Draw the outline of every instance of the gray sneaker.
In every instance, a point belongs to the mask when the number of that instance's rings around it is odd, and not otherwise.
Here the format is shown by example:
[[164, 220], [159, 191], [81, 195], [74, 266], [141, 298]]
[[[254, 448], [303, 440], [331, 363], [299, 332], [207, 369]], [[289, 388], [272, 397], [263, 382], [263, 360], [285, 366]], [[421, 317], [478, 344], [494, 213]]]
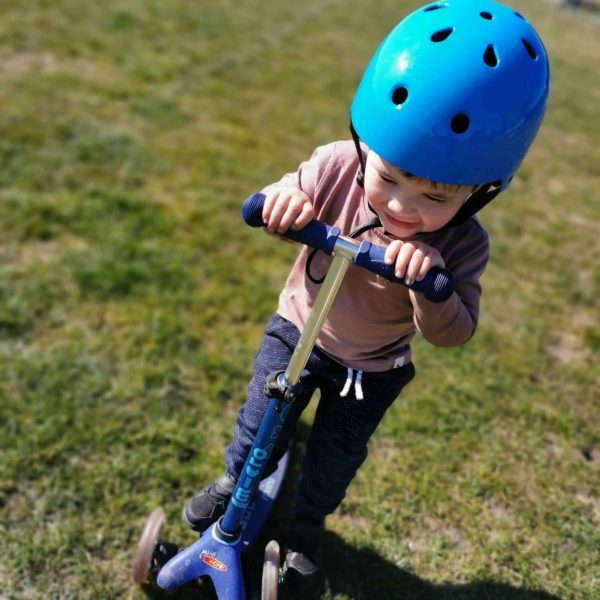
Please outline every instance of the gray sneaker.
[[210, 485], [202, 490], [188, 501], [182, 511], [182, 519], [190, 528], [198, 532], [202, 532], [219, 519], [224, 513], [235, 487], [235, 482], [226, 472]]

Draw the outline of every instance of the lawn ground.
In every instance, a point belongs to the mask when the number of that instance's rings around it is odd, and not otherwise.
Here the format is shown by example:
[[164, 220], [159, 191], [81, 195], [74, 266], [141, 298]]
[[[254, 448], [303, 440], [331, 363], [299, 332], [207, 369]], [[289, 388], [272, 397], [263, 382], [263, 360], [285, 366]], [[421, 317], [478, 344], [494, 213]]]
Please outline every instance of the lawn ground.
[[[253, 354], [297, 249], [243, 226], [238, 212], [244, 197], [296, 167], [318, 145], [347, 136], [347, 111], [362, 70], [383, 35], [416, 3], [357, 0], [185, 2], [181, 0], [107, 0], [98, 4], [66, 0], [3, 1], [0, 23], [0, 565], [0, 597], [12, 600], [143, 598], [128, 580], [131, 555], [145, 517], [158, 504], [167, 510], [171, 538], [192, 542], [178, 515], [188, 495], [222, 472], [222, 458], [249, 376]], [[552, 91], [546, 122], [511, 189], [481, 214], [492, 240], [492, 259], [485, 274], [481, 324], [473, 341], [459, 349], [435, 349], [419, 339], [413, 347], [418, 376], [387, 415], [343, 506], [328, 520], [325, 582], [318, 595], [323, 600], [409, 599], [414, 600], [597, 600], [600, 596], [600, 368], [600, 131], [599, 26], [597, 13], [560, 10], [555, 2], [516, 0], [515, 7], [533, 22], [547, 45], [552, 67]], [[314, 407], [303, 418], [293, 453], [296, 471]], [[284, 529], [291, 492], [289, 488], [270, 528]]]

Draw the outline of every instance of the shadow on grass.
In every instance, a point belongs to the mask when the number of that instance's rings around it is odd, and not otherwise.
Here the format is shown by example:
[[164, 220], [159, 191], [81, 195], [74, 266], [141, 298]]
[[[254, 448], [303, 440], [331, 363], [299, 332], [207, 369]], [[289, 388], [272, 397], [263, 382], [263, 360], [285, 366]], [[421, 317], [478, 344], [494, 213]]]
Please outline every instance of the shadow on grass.
[[482, 581], [463, 585], [453, 584], [433, 584], [395, 565], [369, 549], [357, 549], [347, 544], [337, 535], [328, 532], [324, 542], [324, 553], [325, 581], [321, 589], [312, 596], [306, 595], [286, 595], [289, 600], [297, 598], [310, 599], [333, 598], [338, 595], [355, 600], [372, 600], [377, 599], [398, 600], [560, 600], [558, 597], [545, 592], [516, 588], [512, 586], [498, 583]]
[[[372, 550], [363, 548], [357, 549], [332, 532], [326, 532], [323, 542], [324, 568], [324, 578], [320, 587], [311, 592], [286, 589], [284, 582], [280, 595], [281, 600], [333, 600], [340, 597], [355, 600], [562, 600], [557, 596], [541, 591], [523, 589], [500, 583], [481, 581], [468, 584], [435, 584], [428, 582], [388, 561]], [[260, 600], [260, 581], [264, 548], [270, 539], [277, 539], [284, 553], [286, 534], [293, 505], [296, 482], [300, 474], [305, 444], [311, 429], [305, 423], [299, 423], [291, 452], [288, 470], [276, 503], [262, 533], [251, 551], [244, 556], [248, 600]], [[153, 600], [171, 598], [178, 600], [215, 600], [216, 596], [211, 581], [203, 580], [167, 594], [153, 588], [144, 589], [145, 595]]]

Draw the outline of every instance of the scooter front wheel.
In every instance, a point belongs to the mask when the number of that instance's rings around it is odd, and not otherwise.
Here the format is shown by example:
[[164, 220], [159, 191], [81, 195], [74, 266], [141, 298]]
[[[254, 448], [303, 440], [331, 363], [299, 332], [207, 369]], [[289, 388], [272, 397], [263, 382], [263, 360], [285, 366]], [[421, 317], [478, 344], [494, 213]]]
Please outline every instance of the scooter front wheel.
[[278, 596], [280, 571], [280, 550], [278, 542], [273, 540], [266, 545], [263, 567], [261, 593], [261, 600], [277, 600]]
[[152, 512], [146, 521], [132, 564], [132, 579], [134, 583], [139, 585], [149, 581], [149, 577], [152, 565], [154, 550], [158, 541], [166, 519], [165, 512], [161, 506]]

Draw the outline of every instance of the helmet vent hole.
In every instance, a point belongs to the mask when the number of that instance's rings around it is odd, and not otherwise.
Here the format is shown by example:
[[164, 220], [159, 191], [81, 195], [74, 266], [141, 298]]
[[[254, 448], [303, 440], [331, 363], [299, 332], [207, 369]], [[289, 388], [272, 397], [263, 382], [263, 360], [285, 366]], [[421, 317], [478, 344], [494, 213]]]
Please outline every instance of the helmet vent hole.
[[480, 12], [480, 16], [485, 19], [487, 20], [491, 20], [494, 18], [492, 14], [486, 11], [482, 11], [484, 12]]
[[406, 87], [401, 86], [395, 89], [392, 95], [392, 101], [396, 106], [400, 107], [407, 100], [408, 96], [408, 91]]
[[524, 16], [518, 12], [513, 13], [518, 17], [524, 20], [526, 20]]
[[431, 41], [436, 42], [441, 42], [445, 40], [451, 35], [454, 30], [454, 28], [450, 27], [451, 28], [446, 28], [438, 31], [431, 35]]
[[488, 67], [493, 68], [498, 65], [498, 58], [494, 46], [490, 44], [486, 49], [483, 56], [483, 60]]
[[451, 128], [454, 132], [458, 134], [462, 134], [466, 132], [470, 126], [470, 122], [468, 116], [464, 114], [456, 114], [452, 119], [451, 124]]
[[430, 6], [429, 6], [424, 9], [424, 12], [429, 12], [445, 8], [448, 6], [445, 4], [435, 4]]
[[521, 40], [526, 50], [529, 55], [533, 60], [537, 60], [537, 53], [533, 47], [526, 39], [522, 38], [521, 39]]

